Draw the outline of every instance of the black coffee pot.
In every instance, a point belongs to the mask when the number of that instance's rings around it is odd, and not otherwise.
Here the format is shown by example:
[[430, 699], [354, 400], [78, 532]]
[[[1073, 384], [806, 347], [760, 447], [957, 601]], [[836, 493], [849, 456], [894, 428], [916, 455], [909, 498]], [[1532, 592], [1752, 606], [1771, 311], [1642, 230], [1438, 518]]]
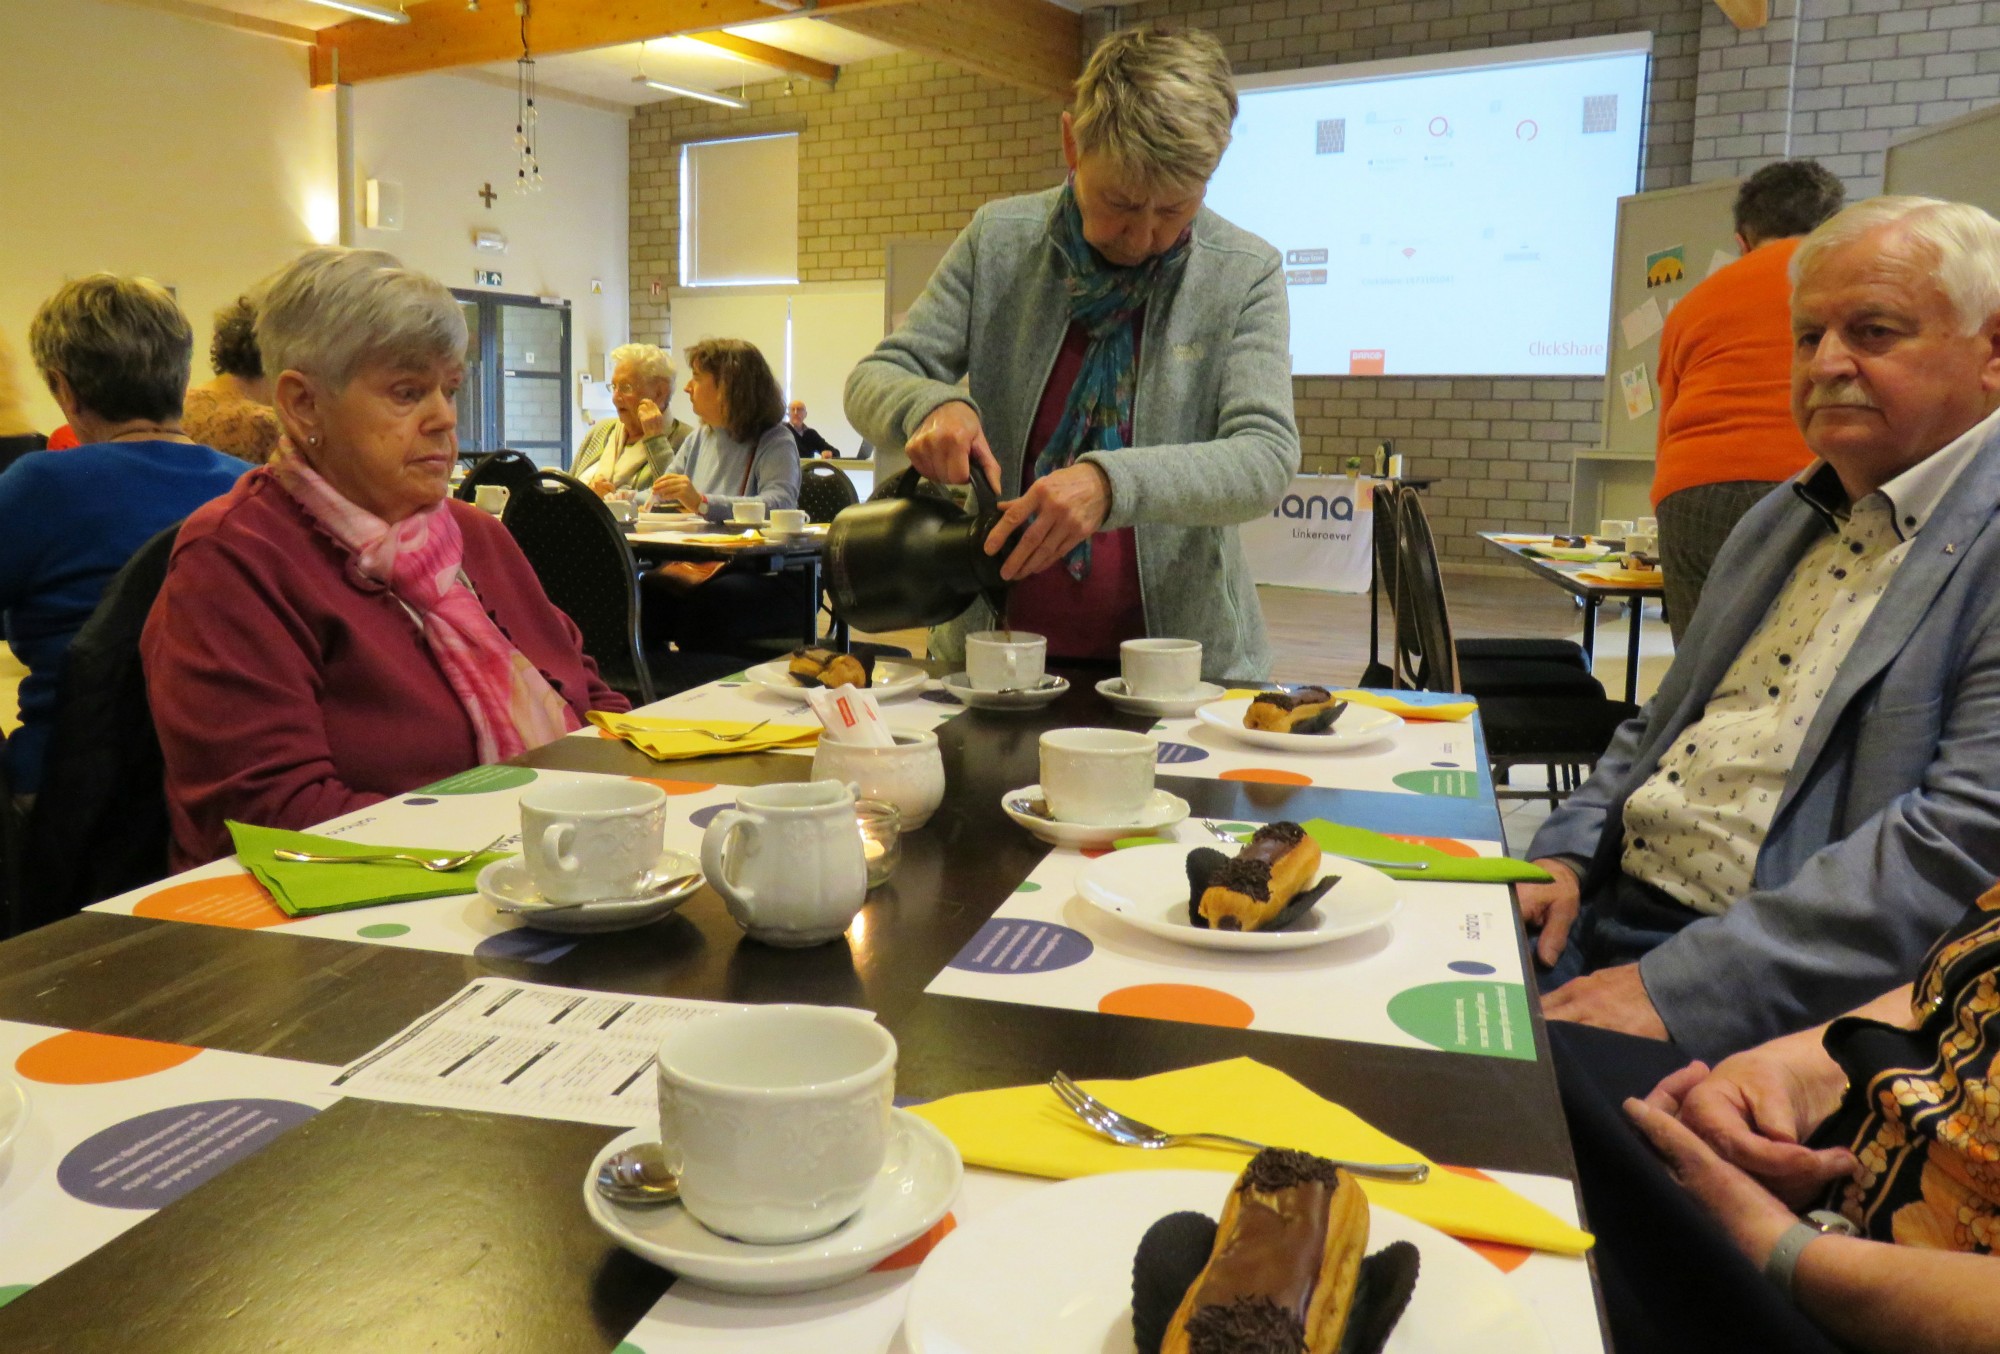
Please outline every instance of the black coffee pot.
[[1000, 554], [987, 555], [982, 545], [1001, 517], [997, 497], [980, 468], [974, 466], [971, 478], [976, 511], [968, 515], [951, 497], [921, 490], [922, 478], [913, 467], [902, 473], [889, 494], [840, 511], [830, 525], [824, 555], [829, 589], [836, 613], [853, 627], [874, 632], [940, 624], [961, 614], [974, 599], [984, 596], [998, 615], [1004, 614], [1005, 585], [999, 571], [1020, 538], [1018, 531]]

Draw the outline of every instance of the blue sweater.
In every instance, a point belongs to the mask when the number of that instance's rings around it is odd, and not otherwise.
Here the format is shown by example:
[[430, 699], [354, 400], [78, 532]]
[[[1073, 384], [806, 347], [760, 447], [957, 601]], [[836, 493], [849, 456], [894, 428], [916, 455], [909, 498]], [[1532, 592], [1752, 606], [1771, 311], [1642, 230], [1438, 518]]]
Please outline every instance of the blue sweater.
[[706, 500], [702, 514], [715, 523], [731, 519], [735, 498], [762, 498], [768, 511], [797, 507], [800, 473], [797, 445], [783, 422], [768, 428], [753, 448], [734, 438], [724, 430], [705, 425], [686, 439], [668, 467], [668, 472], [687, 476]]
[[132, 441], [26, 454], [0, 474], [0, 604], [7, 643], [30, 671], [20, 686], [21, 729], [6, 741], [3, 760], [13, 793], [37, 792], [64, 659], [70, 641], [94, 610], [108, 582], [147, 539], [229, 489], [248, 467], [241, 461], [205, 446], [165, 441]]

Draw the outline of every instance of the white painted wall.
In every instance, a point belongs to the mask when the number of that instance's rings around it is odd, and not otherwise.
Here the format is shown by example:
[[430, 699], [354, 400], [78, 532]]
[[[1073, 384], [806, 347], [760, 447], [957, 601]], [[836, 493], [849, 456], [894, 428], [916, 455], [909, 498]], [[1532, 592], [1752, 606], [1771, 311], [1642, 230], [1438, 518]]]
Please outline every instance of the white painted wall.
[[[514, 91], [456, 75], [439, 74], [361, 85], [353, 88], [356, 174], [402, 184], [405, 222], [401, 231], [358, 229], [356, 244], [389, 250], [455, 288], [473, 289], [475, 269], [500, 270], [505, 293], [564, 297], [572, 303], [572, 370], [603, 379], [605, 354], [628, 335], [627, 116], [548, 98], [541, 100], [539, 152], [545, 186], [539, 194], [515, 195]], [[474, 250], [473, 234], [481, 228], [498, 230], [508, 238], [508, 251], [498, 255]], [[572, 407], [573, 441], [579, 442], [590, 424], [581, 407]], [[488, 182], [499, 195], [489, 209], [478, 193]]]

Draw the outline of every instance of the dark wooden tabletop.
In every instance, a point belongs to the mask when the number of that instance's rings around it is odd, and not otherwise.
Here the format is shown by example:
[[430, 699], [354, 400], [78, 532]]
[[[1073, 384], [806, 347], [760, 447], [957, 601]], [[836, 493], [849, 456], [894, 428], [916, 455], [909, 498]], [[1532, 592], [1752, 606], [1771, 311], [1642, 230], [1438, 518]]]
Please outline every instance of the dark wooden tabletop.
[[743, 545], [722, 545], [664, 538], [668, 533], [628, 532], [626, 539], [635, 557], [647, 563], [677, 560], [704, 561], [745, 559], [784, 562], [812, 560], [824, 553], [825, 533], [816, 533], [792, 540], [776, 541], [766, 539]]
[[[1479, 533], [1482, 539], [1516, 563], [1545, 580], [1579, 597], [1601, 601], [1622, 598], [1660, 596], [1664, 585], [1658, 581], [1642, 584], [1610, 584], [1585, 581], [1577, 576], [1578, 566], [1527, 555], [1521, 545], [1496, 539], [1494, 533]], [[1603, 567], [1617, 567], [1615, 561], [1607, 561]]]
[[[1244, 1054], [1276, 1067], [1442, 1162], [1568, 1176], [1574, 1170], [1536, 1002], [1534, 1062], [925, 995], [924, 988], [1046, 853], [999, 810], [1002, 792], [1036, 780], [1040, 731], [1078, 723], [1143, 729], [1151, 721], [1115, 714], [1080, 681], [1046, 710], [965, 713], [940, 728], [948, 795], [929, 825], [905, 837], [902, 863], [843, 941], [807, 950], [778, 950], [747, 939], [707, 888], [662, 923], [581, 943], [553, 962], [537, 964], [89, 913], [0, 944], [0, 1018], [339, 1065], [357, 1057], [483, 973], [613, 991], [739, 1001], [804, 1000], [874, 1009], [899, 1041], [898, 1092], [917, 1097], [1046, 1080], [1058, 1067], [1080, 1077], [1131, 1077]], [[664, 1290], [671, 1276], [625, 1254], [590, 1226], [579, 1199], [582, 1175], [611, 1128], [345, 1100], [0, 1309], [0, 1349], [11, 1351], [495, 1350], [608, 1351]], [[1251, 821], [1314, 816], [1326, 790], [1161, 777], [1198, 815]], [[658, 765], [621, 742], [566, 738], [521, 759], [534, 766], [658, 775]], [[806, 778], [811, 759], [765, 753], [701, 761], [703, 777], [728, 785]]]

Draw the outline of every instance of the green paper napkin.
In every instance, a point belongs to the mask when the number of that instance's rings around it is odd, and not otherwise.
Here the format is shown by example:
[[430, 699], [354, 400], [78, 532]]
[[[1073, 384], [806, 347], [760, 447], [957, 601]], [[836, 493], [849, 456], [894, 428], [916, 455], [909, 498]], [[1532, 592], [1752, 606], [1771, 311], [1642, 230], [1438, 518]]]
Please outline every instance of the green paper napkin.
[[437, 873], [396, 862], [347, 865], [282, 862], [272, 856], [277, 849], [295, 849], [319, 854], [360, 855], [400, 850], [429, 855], [448, 855], [452, 852], [433, 847], [419, 848], [377, 845], [228, 821], [238, 860], [271, 894], [278, 906], [290, 916], [299, 917], [412, 900], [474, 893], [478, 873], [486, 864], [514, 853], [503, 851], [487, 851], [456, 871]]
[[[1338, 824], [1322, 819], [1308, 819], [1300, 825], [1330, 855], [1360, 858], [1393, 877], [1415, 881], [1503, 883], [1548, 881], [1553, 877], [1536, 865], [1504, 857], [1463, 857], [1365, 829]], [[1387, 861], [1421, 862], [1427, 867], [1421, 870], [1399, 869], [1378, 863]]]

